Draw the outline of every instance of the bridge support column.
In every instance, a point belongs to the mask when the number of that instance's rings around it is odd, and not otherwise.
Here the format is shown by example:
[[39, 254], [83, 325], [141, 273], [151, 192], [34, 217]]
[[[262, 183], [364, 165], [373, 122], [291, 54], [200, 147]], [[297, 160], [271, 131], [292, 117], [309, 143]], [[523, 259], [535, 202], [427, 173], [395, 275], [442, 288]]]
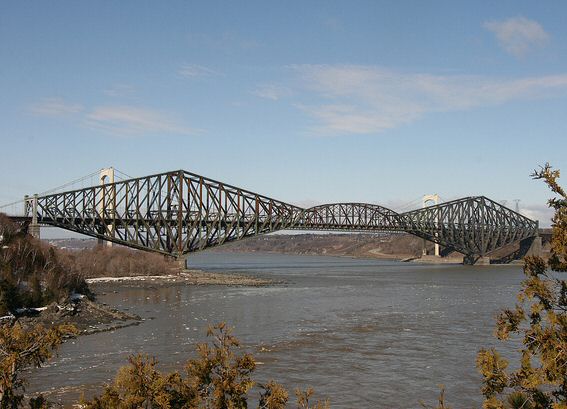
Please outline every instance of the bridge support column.
[[187, 254], [184, 254], [176, 256], [176, 262], [180, 270], [185, 270], [187, 267], [187, 262], [188, 256]]
[[539, 236], [533, 237], [525, 239], [520, 242], [520, 254], [523, 254], [525, 256], [536, 256], [541, 257], [543, 252], [542, 247], [542, 238]]
[[[102, 186], [106, 184], [112, 184], [115, 182], [114, 171], [113, 167], [101, 169], [99, 176], [99, 184]], [[115, 191], [112, 191], [111, 197], [111, 201], [109, 203], [105, 203], [104, 198], [101, 202], [100, 214], [103, 219], [108, 215], [105, 213], [111, 214], [114, 218], [115, 204]], [[98, 245], [101, 246], [105, 245], [108, 247], [112, 247], [113, 243], [110, 241], [106, 241], [100, 238], [98, 240]], [[112, 236], [114, 234], [113, 225], [108, 225], [107, 227], [110, 231]], [[104, 234], [104, 231], [100, 232]]]
[[[31, 207], [32, 219], [31, 223], [28, 228], [29, 234], [33, 237], [39, 239], [41, 238], [40, 230], [40, 226], [38, 222], [38, 194], [34, 194], [34, 195], [31, 201]], [[27, 201], [27, 195], [26, 198]]]
[[[441, 257], [440, 248], [439, 244], [434, 242], [434, 256], [439, 257]], [[422, 250], [422, 256], [426, 256], [428, 255], [427, 248], [427, 240], [425, 239], [423, 239]]]
[[[428, 202], [433, 202], [434, 206], [435, 205], [439, 204], [440, 199], [438, 194], [432, 194], [430, 195], [424, 195], [423, 197], [422, 204], [422, 208], [426, 208]], [[440, 257], [440, 247], [438, 243], [434, 241], [434, 254], [436, 257]], [[423, 241], [422, 250], [422, 255], [424, 256], [428, 256], [427, 251], [426, 244], [427, 246], [427, 241], [424, 237]], [[437, 232], [434, 236], [438, 236]], [[438, 224], [440, 224], [440, 221], [438, 220]]]

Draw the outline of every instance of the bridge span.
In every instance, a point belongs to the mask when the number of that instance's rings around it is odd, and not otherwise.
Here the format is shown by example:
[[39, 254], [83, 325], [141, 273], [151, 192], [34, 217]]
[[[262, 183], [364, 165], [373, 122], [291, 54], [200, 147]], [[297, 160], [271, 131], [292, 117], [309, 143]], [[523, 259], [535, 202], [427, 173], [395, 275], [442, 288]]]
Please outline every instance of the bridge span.
[[26, 197], [25, 215], [20, 215], [20, 220], [28, 220], [32, 233], [38, 234], [40, 225], [50, 225], [133, 248], [170, 255], [182, 260], [189, 253], [257, 235], [286, 229], [309, 230], [382, 232], [407, 232], [463, 254], [468, 262], [472, 263], [507, 245], [534, 238], [538, 235], [538, 223], [484, 196], [472, 196], [400, 214], [383, 206], [363, 203], [338, 203], [315, 206], [307, 209], [182, 170], [177, 170], [148, 176], [119, 181], [103, 180], [100, 185], [48, 195]]

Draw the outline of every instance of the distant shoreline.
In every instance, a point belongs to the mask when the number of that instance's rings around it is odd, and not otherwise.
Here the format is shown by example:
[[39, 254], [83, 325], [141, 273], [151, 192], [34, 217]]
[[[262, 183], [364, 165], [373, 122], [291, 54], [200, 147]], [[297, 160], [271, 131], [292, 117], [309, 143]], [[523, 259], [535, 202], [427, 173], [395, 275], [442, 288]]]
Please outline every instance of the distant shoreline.
[[407, 262], [423, 264], [462, 264], [462, 256], [457, 257], [453, 256], [438, 258], [437, 259], [430, 255], [425, 258], [423, 258], [416, 256], [409, 256], [406, 254], [367, 254], [361, 255], [343, 254], [308, 252], [297, 252], [285, 250], [248, 250], [220, 248], [210, 249], [210, 253], [227, 254], [273, 254], [302, 256], [325, 257], [332, 257], [362, 260], [375, 260], [388, 261]]

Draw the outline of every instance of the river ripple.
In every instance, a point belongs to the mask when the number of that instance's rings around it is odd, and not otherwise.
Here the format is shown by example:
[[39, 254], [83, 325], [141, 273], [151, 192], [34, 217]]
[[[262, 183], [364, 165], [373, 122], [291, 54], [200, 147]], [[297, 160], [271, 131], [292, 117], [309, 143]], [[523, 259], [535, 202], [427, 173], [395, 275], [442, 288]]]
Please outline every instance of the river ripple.
[[523, 276], [520, 266], [498, 266], [474, 267], [455, 265], [422, 265], [400, 262], [329, 257], [264, 254], [233, 254], [204, 252], [192, 256], [190, 266], [206, 270], [251, 273], [265, 277], [285, 280], [287, 284], [260, 288], [209, 286], [205, 287], [129, 288], [107, 286], [99, 299], [107, 304], [141, 315], [145, 320], [141, 325], [83, 337], [63, 345], [58, 356], [45, 367], [30, 373], [30, 392], [45, 391], [53, 399], [67, 405], [76, 400], [81, 392], [89, 396], [104, 383], [112, 379], [118, 367], [124, 364], [129, 354], [143, 352], [156, 355], [163, 369], [180, 369], [187, 358], [194, 355], [194, 344], [203, 340], [207, 324], [225, 321], [235, 327], [235, 333], [260, 362], [255, 377], [259, 380], [275, 379], [292, 389], [299, 386], [312, 385], [319, 395], [330, 398], [333, 408], [419, 408], [419, 399], [434, 404], [439, 384], [446, 385], [448, 401], [457, 407], [479, 407], [481, 402], [479, 390], [480, 380], [475, 369], [475, 357], [480, 346], [497, 346], [507, 354], [511, 354], [514, 346], [497, 344], [492, 335], [495, 313], [504, 307], [513, 305]]

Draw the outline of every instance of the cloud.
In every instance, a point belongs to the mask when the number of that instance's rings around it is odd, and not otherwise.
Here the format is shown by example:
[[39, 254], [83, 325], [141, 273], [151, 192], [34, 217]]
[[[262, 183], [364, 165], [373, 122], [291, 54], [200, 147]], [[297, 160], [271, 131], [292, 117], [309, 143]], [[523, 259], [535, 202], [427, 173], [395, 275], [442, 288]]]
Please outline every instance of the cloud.
[[323, 134], [367, 134], [376, 132], [380, 132], [386, 129], [393, 128], [397, 125], [411, 120], [413, 115], [409, 112], [405, 113], [399, 112], [382, 113], [378, 116], [371, 108], [363, 108], [353, 105], [337, 105], [330, 104], [318, 106], [306, 106], [298, 105], [298, 107], [311, 116], [319, 121], [322, 125], [313, 130]]
[[111, 97], [123, 97], [128, 96], [133, 94], [135, 90], [135, 87], [131, 85], [123, 84], [117, 84], [103, 91], [104, 94]]
[[280, 99], [291, 95], [292, 93], [289, 88], [273, 84], [265, 84], [257, 87], [252, 93], [252, 94], [261, 98], [273, 100], [275, 101]]
[[550, 208], [546, 205], [539, 205], [529, 204], [524, 206], [520, 202], [520, 213], [525, 216], [533, 220], [538, 220], [541, 228], [547, 228], [551, 226], [551, 220], [554, 214], [554, 210]]
[[317, 123], [313, 130], [321, 134], [366, 134], [377, 133], [415, 121], [430, 113], [441, 112], [462, 111], [487, 106], [493, 106], [516, 100], [550, 97], [567, 93], [567, 74], [515, 79], [497, 79], [478, 76], [454, 75], [441, 75], [401, 72], [373, 66], [333, 65], [300, 65], [291, 67], [298, 74], [303, 100], [318, 100], [318, 103], [297, 103], [296, 106], [312, 117]]
[[[66, 102], [59, 98], [45, 98], [30, 107], [30, 111], [35, 115], [66, 118], [83, 124], [90, 128], [97, 129], [116, 136], [136, 136], [148, 134], [195, 134], [203, 131], [191, 128], [167, 114], [157, 110], [127, 105], [113, 105], [97, 106], [93, 108], [85, 108], [82, 104]], [[130, 87], [125, 87], [124, 91], [130, 91]], [[116, 90], [123, 90], [121, 86]]]
[[60, 98], [44, 98], [39, 102], [31, 106], [30, 110], [33, 114], [37, 115], [46, 116], [65, 116], [79, 113], [85, 108], [80, 104], [67, 102]]
[[522, 17], [515, 17], [502, 20], [495, 20], [484, 23], [484, 27], [495, 34], [499, 44], [505, 51], [517, 57], [523, 57], [531, 48], [544, 45], [548, 41], [549, 36], [540, 24], [535, 21]]
[[154, 110], [130, 106], [102, 106], [96, 108], [91, 112], [86, 115], [85, 122], [87, 126], [120, 136], [129, 136], [136, 135], [165, 133], [182, 134], [191, 134], [197, 132], [179, 123], [162, 113]]
[[182, 76], [190, 78], [208, 76], [217, 76], [221, 74], [214, 70], [204, 66], [195, 64], [184, 64], [178, 72]]

